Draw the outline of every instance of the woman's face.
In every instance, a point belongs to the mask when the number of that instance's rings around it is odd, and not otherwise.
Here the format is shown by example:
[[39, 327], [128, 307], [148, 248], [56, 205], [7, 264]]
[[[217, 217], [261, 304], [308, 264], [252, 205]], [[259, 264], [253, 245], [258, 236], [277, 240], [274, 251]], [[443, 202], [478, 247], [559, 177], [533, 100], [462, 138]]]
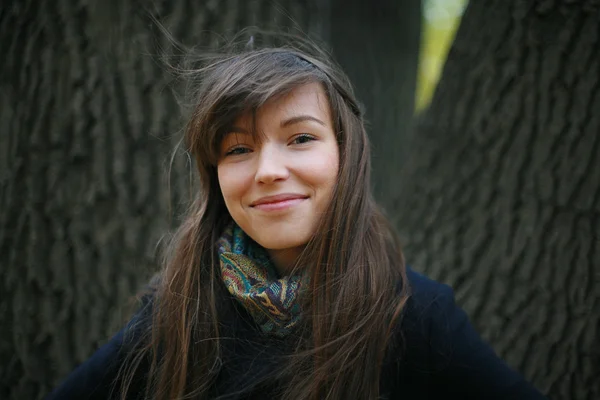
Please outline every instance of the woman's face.
[[339, 164], [338, 146], [332, 124], [328, 99], [321, 85], [314, 83], [297, 87], [287, 95], [267, 103], [257, 111], [255, 125], [261, 136], [260, 142], [255, 142], [249, 133], [253, 129], [251, 115], [243, 115], [235, 121], [234, 126], [221, 142], [218, 166], [218, 178], [227, 209], [234, 220], [250, 237], [269, 251], [276, 262], [280, 254], [295, 257], [313, 235], [320, 217], [327, 209], [336, 180]]

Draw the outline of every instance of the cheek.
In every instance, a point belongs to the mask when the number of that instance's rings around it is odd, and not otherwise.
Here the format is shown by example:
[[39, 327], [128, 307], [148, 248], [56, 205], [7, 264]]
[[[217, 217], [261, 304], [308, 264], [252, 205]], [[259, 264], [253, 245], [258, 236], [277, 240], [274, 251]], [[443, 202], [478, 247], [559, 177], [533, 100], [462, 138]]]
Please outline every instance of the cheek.
[[339, 153], [336, 145], [335, 148], [330, 150], [324, 158], [324, 165], [322, 171], [323, 175], [327, 177], [327, 181], [329, 185], [333, 185], [337, 179], [339, 168]]
[[232, 166], [218, 166], [218, 179], [220, 188], [226, 204], [229, 208], [233, 204], [238, 203], [245, 191], [246, 183], [247, 178], [243, 172]]
[[337, 151], [332, 150], [322, 154], [318, 157], [312, 157], [310, 164], [310, 171], [311, 179], [310, 179], [315, 187], [324, 190], [331, 191], [336, 182], [339, 168], [339, 159]]

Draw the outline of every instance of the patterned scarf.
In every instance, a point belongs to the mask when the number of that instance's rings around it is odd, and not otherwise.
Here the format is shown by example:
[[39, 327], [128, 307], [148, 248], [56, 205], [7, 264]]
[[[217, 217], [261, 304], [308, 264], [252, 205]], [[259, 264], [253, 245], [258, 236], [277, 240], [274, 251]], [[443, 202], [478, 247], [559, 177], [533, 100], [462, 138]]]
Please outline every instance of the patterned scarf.
[[301, 275], [295, 275], [279, 278], [275, 269], [271, 262], [265, 249], [249, 238], [237, 224], [232, 223], [227, 228], [217, 243], [221, 269], [221, 275], [227, 289], [236, 300], [244, 306], [264, 333], [271, 334], [282, 337], [289, 333], [299, 320], [301, 312], [298, 300], [300, 289], [306, 284]]

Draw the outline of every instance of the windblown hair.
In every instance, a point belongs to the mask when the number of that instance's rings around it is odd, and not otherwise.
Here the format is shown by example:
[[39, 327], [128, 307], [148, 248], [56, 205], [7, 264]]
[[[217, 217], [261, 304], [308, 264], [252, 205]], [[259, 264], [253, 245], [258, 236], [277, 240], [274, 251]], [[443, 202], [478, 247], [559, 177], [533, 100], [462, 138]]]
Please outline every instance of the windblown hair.
[[141, 347], [131, 354], [121, 390], [123, 400], [143, 358], [151, 360], [146, 397], [159, 400], [184, 398], [207, 399], [222, 366], [222, 345], [220, 303], [225, 298], [215, 244], [231, 218], [226, 208], [217, 180], [217, 166], [220, 141], [235, 119], [244, 113], [254, 113], [266, 102], [284, 95], [300, 85], [319, 82], [327, 95], [339, 149], [339, 172], [328, 209], [323, 215], [315, 233], [295, 265], [310, 275], [310, 284], [302, 299], [302, 325], [295, 334], [293, 350], [275, 376], [264, 378], [278, 380], [281, 398], [293, 400], [318, 399], [378, 399], [381, 367], [393, 332], [397, 327], [408, 293], [404, 261], [396, 236], [372, 197], [370, 183], [370, 148], [361, 109], [356, 100], [349, 80], [325, 52], [305, 40], [286, 40], [286, 44], [274, 46], [229, 46], [219, 53], [204, 56], [202, 66], [185, 71], [198, 83], [194, 108], [185, 130], [185, 148], [195, 159], [199, 176], [200, 187], [193, 204], [173, 239], [170, 254], [160, 274], [152, 301], [151, 322]]

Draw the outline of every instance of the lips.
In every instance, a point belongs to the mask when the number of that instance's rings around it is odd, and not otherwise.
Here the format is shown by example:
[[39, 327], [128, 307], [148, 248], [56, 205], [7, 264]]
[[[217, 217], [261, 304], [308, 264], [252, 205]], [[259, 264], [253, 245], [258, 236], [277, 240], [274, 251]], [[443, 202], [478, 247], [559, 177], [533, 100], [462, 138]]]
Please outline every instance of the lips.
[[281, 203], [293, 202], [295, 200], [303, 200], [309, 197], [308, 196], [299, 194], [285, 193], [287, 194], [282, 194], [271, 196], [266, 196], [258, 199], [251, 203], [250, 206], [251, 207], [274, 205]]

